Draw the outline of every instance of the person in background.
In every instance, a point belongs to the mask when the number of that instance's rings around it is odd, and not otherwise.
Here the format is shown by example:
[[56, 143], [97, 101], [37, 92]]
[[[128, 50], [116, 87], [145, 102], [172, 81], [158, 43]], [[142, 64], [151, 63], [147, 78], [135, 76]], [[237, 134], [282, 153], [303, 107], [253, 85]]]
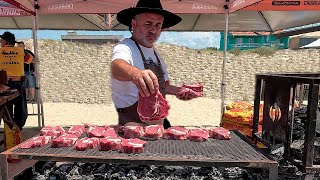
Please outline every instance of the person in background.
[[[154, 44], [160, 36], [162, 30], [178, 24], [182, 19], [177, 15], [163, 9], [160, 0], [139, 0], [135, 8], [124, 9], [117, 14], [117, 20], [124, 25], [129, 26], [129, 30], [132, 30], [132, 34], [131, 38], [126, 38], [114, 47], [112, 55], [111, 72], [112, 75], [111, 80], [112, 98], [119, 117], [119, 125], [143, 125], [143, 123], [138, 116], [137, 109], [138, 93], [144, 97], [148, 97], [158, 89], [165, 98], [165, 94], [175, 95], [183, 87], [179, 87], [171, 85], [169, 79], [166, 65], [159, 52], [155, 49]], [[163, 124], [164, 128], [167, 128], [171, 126], [169, 121], [166, 118], [158, 121], [157, 124]], [[186, 94], [180, 99], [187, 100], [191, 99], [195, 97]]]
[[[26, 90], [24, 84], [24, 76], [23, 71], [21, 76], [10, 76], [10, 72], [7, 72], [8, 76], [8, 82], [7, 86], [13, 89], [17, 89], [19, 92], [19, 96], [14, 99], [11, 101], [9, 101], [8, 108], [10, 113], [13, 118], [13, 121], [16, 123], [20, 130], [22, 130], [22, 128], [25, 124], [26, 120], [28, 116], [27, 106], [26, 95]], [[1, 47], [14, 47], [16, 42], [15, 37], [15, 35], [7, 31], [0, 35], [1, 41]], [[24, 63], [31, 63], [32, 59], [31, 57], [30, 59], [30, 54], [26, 54], [28, 55], [24, 55]]]
[[[35, 70], [35, 66], [33, 60], [30, 64], [24, 63], [24, 71], [26, 79], [25, 82], [26, 91], [26, 95], [27, 101], [35, 102], [35, 89], [36, 85]], [[25, 48], [25, 45], [23, 41], [20, 41], [16, 43], [18, 47], [22, 47], [25, 51], [25, 60], [26, 58], [30, 58], [34, 59], [34, 54], [29, 50]], [[28, 57], [26, 56], [31, 55]]]

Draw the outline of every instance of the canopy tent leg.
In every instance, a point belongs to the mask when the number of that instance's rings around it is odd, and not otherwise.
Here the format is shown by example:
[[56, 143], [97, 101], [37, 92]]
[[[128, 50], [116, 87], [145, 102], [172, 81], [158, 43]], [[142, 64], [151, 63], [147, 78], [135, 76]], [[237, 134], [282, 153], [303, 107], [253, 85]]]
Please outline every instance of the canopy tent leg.
[[224, 50], [223, 57], [222, 70], [221, 87], [221, 112], [220, 121], [221, 123], [224, 111], [225, 92], [225, 66], [227, 59], [226, 54], [227, 56], [227, 41], [229, 17], [229, 12], [228, 7], [229, 6], [225, 5], [225, 22], [224, 39]]
[[38, 125], [39, 128], [44, 126], [44, 119], [43, 106], [41, 93], [40, 84], [39, 67], [38, 48], [37, 32], [38, 28], [38, 4], [37, 0], [35, 2], [35, 16], [33, 16], [33, 31], [32, 29], [33, 37], [34, 48], [35, 62], [35, 71], [36, 83], [37, 99]]

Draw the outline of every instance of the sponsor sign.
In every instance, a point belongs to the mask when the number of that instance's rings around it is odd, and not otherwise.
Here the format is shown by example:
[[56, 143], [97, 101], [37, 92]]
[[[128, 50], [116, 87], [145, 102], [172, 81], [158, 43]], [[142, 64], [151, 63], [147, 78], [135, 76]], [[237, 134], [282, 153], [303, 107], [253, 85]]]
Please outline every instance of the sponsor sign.
[[4, 47], [0, 48], [0, 70], [4, 70], [6, 71], [8, 76], [23, 76], [24, 74], [24, 49], [20, 47]]
[[264, 0], [257, 3], [246, 8], [244, 10], [263, 11], [319, 11], [320, 9], [320, 0], [319, 1], [309, 0], [300, 1], [294, 0], [288, 0], [284, 1], [280, 0]]

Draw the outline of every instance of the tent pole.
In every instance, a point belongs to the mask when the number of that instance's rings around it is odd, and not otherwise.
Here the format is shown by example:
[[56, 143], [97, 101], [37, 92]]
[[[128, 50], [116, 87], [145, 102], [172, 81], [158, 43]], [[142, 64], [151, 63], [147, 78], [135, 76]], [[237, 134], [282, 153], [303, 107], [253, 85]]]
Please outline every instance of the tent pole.
[[[33, 27], [32, 31], [34, 48], [35, 62], [35, 71], [36, 83], [37, 101], [38, 126], [39, 128], [44, 126], [44, 122], [43, 111], [42, 101], [40, 88], [40, 84], [39, 67], [38, 48], [37, 34], [38, 26], [38, 4], [37, 0], [35, 0], [35, 16], [33, 16]], [[42, 118], [42, 122], [41, 120]]]
[[221, 114], [220, 118], [221, 118], [220, 122], [222, 122], [222, 119], [224, 111], [225, 92], [225, 66], [227, 59], [226, 54], [227, 56], [227, 44], [228, 28], [229, 14], [228, 7], [229, 6], [225, 5], [225, 22], [224, 39], [224, 50], [223, 57], [222, 70], [221, 87]]

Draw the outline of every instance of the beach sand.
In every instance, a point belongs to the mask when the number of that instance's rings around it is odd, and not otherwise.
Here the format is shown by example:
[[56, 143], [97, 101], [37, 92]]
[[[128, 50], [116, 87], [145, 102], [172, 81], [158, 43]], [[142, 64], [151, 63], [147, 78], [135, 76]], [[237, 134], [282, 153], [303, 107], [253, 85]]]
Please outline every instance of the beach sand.
[[[117, 124], [117, 113], [112, 102], [110, 105], [104, 104], [91, 104], [69, 103], [43, 103], [44, 111], [44, 125], [58, 125], [67, 126], [84, 124], [101, 125], [106, 125]], [[202, 97], [188, 101], [183, 101], [179, 100], [173, 96], [168, 96], [167, 99], [171, 107], [168, 118], [172, 125], [195, 126], [219, 126], [221, 114], [220, 105], [220, 99], [213, 99]], [[28, 127], [38, 126], [38, 115], [29, 115], [26, 125]], [[28, 104], [28, 108], [29, 114], [36, 113], [37, 111], [37, 104]]]

